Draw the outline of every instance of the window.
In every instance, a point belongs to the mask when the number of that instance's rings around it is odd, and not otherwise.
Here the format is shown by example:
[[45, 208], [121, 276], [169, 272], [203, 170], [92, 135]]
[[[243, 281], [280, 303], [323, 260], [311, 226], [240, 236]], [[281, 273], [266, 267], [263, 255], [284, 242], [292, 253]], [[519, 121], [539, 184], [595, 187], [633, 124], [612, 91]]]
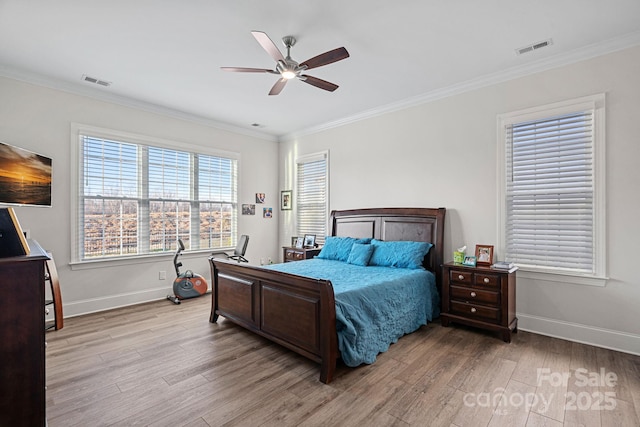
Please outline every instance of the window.
[[237, 160], [231, 155], [227, 157], [170, 147], [165, 143], [128, 135], [112, 135], [102, 130], [78, 128], [74, 134], [78, 139], [75, 155], [78, 161], [77, 189], [74, 262], [174, 252], [180, 238], [187, 248], [193, 250], [235, 247], [237, 222]]
[[[510, 114], [499, 116], [501, 169], [501, 204], [500, 215], [502, 252], [506, 260], [513, 262], [526, 271], [564, 276], [559, 280], [568, 281], [567, 276], [601, 279], [605, 277], [604, 198], [604, 96], [601, 95]], [[602, 285], [603, 281], [584, 282], [588, 284]]]
[[296, 176], [297, 180], [296, 203], [297, 232], [300, 237], [306, 234], [312, 234], [316, 235], [316, 244], [323, 244], [327, 229], [328, 207], [328, 152], [321, 153], [302, 157], [296, 160], [297, 169]]

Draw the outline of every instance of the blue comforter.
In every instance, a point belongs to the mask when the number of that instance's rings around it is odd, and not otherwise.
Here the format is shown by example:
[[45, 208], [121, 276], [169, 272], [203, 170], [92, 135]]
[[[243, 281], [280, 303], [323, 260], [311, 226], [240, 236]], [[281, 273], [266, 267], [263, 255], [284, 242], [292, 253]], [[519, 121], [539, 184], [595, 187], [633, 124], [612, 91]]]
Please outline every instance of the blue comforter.
[[414, 331], [439, 315], [439, 298], [435, 283], [435, 278], [432, 273], [421, 269], [411, 269], [353, 265], [345, 262], [315, 258], [309, 260], [264, 266], [269, 269], [319, 279], [329, 279], [333, 284], [336, 306], [336, 324], [339, 348], [342, 358], [346, 365], [354, 367], [363, 363], [372, 364], [380, 352], [384, 352], [403, 335]]

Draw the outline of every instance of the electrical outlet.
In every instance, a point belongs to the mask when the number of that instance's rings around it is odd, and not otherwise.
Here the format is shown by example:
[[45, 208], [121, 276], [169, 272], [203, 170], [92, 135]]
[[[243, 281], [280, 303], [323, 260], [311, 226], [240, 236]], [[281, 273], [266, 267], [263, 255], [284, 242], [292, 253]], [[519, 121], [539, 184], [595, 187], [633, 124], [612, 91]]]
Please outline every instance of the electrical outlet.
[[166, 271], [159, 271], [159, 280], [166, 280]]

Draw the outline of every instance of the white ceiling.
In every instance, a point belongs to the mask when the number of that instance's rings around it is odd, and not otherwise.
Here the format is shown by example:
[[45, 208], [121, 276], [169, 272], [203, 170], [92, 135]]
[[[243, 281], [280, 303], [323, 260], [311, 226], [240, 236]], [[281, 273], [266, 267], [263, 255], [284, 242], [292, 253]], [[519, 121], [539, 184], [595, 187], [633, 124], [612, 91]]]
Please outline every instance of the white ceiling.
[[[450, 93], [640, 44], [640, 0], [406, 0], [402, 1], [350, 0], [297, 1], [293, 0], [173, 0], [0, 0], [0, 74], [57, 88], [198, 120], [275, 139], [313, 130], [399, 108]], [[299, 81], [290, 81], [279, 96], [267, 96], [277, 75], [221, 72], [220, 66], [275, 68], [275, 63], [250, 34], [252, 30], [265, 31], [284, 52], [281, 37], [293, 34], [299, 41], [292, 49], [292, 57], [299, 62], [343, 45], [351, 55], [348, 59], [309, 71], [311, 75], [340, 85], [333, 94]], [[552, 46], [519, 56], [515, 49], [552, 38]], [[83, 74], [112, 82], [108, 89], [81, 81]]]

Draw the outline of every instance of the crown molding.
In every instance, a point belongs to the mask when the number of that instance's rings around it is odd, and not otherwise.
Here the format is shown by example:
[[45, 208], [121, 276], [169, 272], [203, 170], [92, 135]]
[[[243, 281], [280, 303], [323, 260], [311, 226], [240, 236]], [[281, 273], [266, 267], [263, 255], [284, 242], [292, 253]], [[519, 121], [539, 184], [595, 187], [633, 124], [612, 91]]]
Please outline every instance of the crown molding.
[[174, 118], [214, 128], [221, 130], [274, 142], [278, 142], [278, 136], [247, 129], [182, 111], [114, 94], [100, 89], [67, 82], [44, 76], [40, 74], [11, 67], [0, 65], [0, 76], [27, 83], [94, 99], [144, 111]]
[[392, 103], [371, 109], [345, 118], [279, 136], [280, 141], [291, 141], [301, 137], [321, 132], [363, 120], [398, 111], [474, 90], [508, 81], [593, 58], [640, 45], [640, 30], [624, 36], [592, 44], [566, 53], [554, 55], [547, 58], [469, 80], [464, 82]]

